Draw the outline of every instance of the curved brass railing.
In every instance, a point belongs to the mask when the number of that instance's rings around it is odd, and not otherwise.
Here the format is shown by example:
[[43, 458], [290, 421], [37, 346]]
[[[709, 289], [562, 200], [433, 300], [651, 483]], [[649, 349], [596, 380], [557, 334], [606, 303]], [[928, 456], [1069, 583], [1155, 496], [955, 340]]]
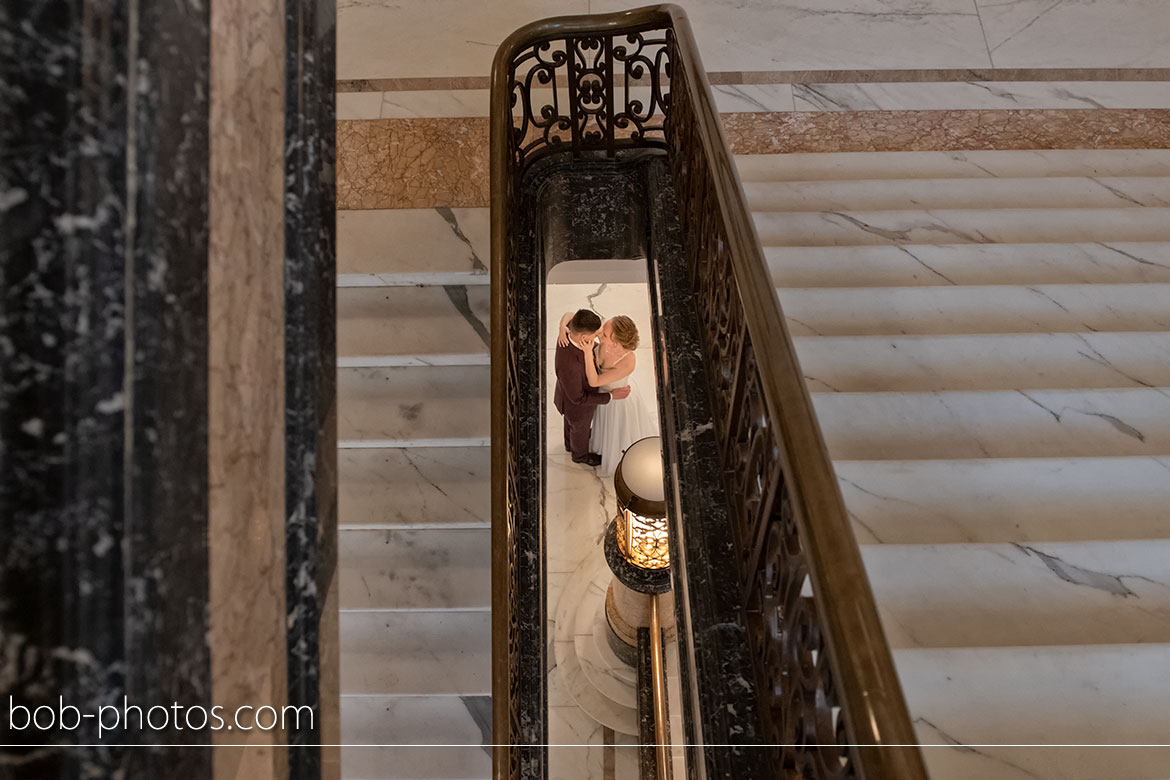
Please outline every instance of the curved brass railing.
[[491, 107], [492, 303], [493, 718], [496, 780], [529, 780], [517, 753], [525, 744], [519, 712], [524, 694], [516, 685], [522, 651], [517, 623], [523, 539], [518, 533], [523, 474], [519, 446], [524, 421], [514, 410], [523, 377], [517, 343], [528, 336], [518, 327], [516, 216], [525, 173], [535, 161], [551, 154], [615, 156], [629, 149], [666, 149], [674, 177], [727, 492], [759, 699], [760, 733], [780, 751], [775, 777], [926, 780], [925, 769], [860, 554], [826, 448], [685, 13], [674, 5], [657, 5], [617, 14], [553, 18], [520, 28], [501, 45], [493, 66]]

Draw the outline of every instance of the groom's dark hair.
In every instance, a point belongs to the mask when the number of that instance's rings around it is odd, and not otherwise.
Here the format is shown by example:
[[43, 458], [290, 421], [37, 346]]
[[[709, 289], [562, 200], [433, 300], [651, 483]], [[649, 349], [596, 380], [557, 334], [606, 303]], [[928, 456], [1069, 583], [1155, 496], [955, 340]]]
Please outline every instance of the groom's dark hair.
[[593, 333], [597, 331], [601, 328], [602, 322], [599, 316], [593, 311], [586, 309], [580, 309], [573, 316], [568, 325], [569, 329], [576, 334]]

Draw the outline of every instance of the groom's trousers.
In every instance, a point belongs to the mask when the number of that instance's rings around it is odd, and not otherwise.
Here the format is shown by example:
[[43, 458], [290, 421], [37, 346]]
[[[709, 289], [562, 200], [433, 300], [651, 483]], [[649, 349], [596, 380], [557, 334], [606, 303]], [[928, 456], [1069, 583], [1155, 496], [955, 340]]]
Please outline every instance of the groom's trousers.
[[564, 441], [566, 450], [572, 453], [573, 461], [582, 461], [589, 453], [591, 430], [595, 407], [584, 407], [586, 408], [572, 411], [577, 413], [563, 414], [564, 426]]

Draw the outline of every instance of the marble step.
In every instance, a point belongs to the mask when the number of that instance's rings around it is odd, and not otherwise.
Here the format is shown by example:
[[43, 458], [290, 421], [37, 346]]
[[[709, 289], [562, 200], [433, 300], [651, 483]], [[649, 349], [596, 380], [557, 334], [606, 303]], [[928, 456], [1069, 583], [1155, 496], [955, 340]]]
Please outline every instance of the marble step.
[[588, 652], [587, 657], [595, 658], [617, 679], [631, 686], [636, 686], [637, 680], [637, 673], [635, 668], [628, 665], [616, 655], [606, 636], [607, 626], [607, 620], [603, 611], [599, 611], [595, 619], [595, 628], [590, 636], [593, 646]]
[[489, 396], [490, 368], [485, 366], [437, 366], [368, 368], [344, 368], [338, 370], [338, 435], [340, 446], [347, 447], [352, 442], [361, 446], [382, 447], [405, 446], [434, 446], [442, 441], [463, 446], [485, 442], [490, 435]]
[[372, 696], [341, 696], [341, 743], [352, 746], [342, 749], [342, 776], [344, 780], [486, 780], [491, 773], [490, 736], [491, 701], [489, 696]]
[[346, 746], [341, 749], [341, 780], [489, 780], [491, 776], [491, 757], [485, 748], [441, 744], [427, 747], [407, 746]]
[[486, 285], [466, 286], [444, 286], [430, 285], [418, 287], [355, 287], [339, 289], [337, 293], [337, 350], [340, 366], [442, 365], [458, 364], [486, 364], [488, 360], [490, 311], [489, 289]]
[[490, 612], [478, 609], [433, 611], [395, 610], [360, 612], [342, 612], [340, 618], [341, 668], [341, 694], [405, 694], [484, 696], [490, 695]]
[[1170, 539], [1170, 458], [977, 459], [965, 460], [834, 461], [834, 467], [859, 543], [938, 544], [969, 542], [1051, 542], [1109, 540]]
[[341, 610], [363, 610], [392, 608], [427, 609], [489, 609], [491, 587], [490, 566], [491, 550], [490, 529], [486, 528], [459, 529], [343, 530], [339, 535], [340, 599]]
[[490, 524], [490, 446], [473, 447], [414, 447], [375, 449], [343, 449], [339, 451], [339, 524], [342, 529], [422, 528], [484, 528]]
[[1097, 542], [966, 544], [936, 545], [869, 545], [862, 547], [863, 558], [891, 647], [979, 647], [1024, 645], [1129, 644], [1170, 641], [1170, 539]]
[[344, 210], [337, 211], [337, 266], [339, 286], [386, 286], [427, 284], [487, 285], [490, 262], [490, 217], [488, 208], [438, 208], [434, 209]]
[[851, 336], [1020, 333], [1078, 333], [1098, 331], [1156, 332], [1170, 330], [1170, 284], [1071, 285], [849, 288], [784, 288], [777, 290], [792, 336]]
[[1113, 390], [1057, 390], [925, 393], [819, 393], [812, 398], [832, 458], [845, 460], [911, 460], [1043, 457], [1049, 458], [1151, 456], [1170, 456], [1170, 390], [1164, 388]]
[[1013, 285], [1088, 284], [1170, 282], [1170, 242], [1113, 242], [1109, 243], [1003, 244], [933, 244], [856, 246], [766, 247], [765, 253], [774, 283], [779, 287], [895, 287], [953, 285]]
[[636, 686], [619, 676], [620, 669], [611, 669], [598, 653], [597, 645], [592, 635], [578, 635], [573, 638], [577, 661], [590, 685], [607, 698], [617, 703], [636, 710], [637, 704]]
[[1165, 780], [1170, 762], [1170, 747], [1092, 747], [1099, 745], [1167, 745], [1170, 741], [1170, 663], [1170, 644], [1142, 645], [1082, 645], [1062, 647], [907, 649], [895, 651], [895, 661], [920, 743], [931, 745], [922, 751], [933, 780]]
[[802, 337], [794, 339], [801, 367], [811, 392], [1001, 390], [1107, 388], [1170, 386], [1170, 333], [1098, 333], [1088, 332], [923, 336]]
[[822, 211], [829, 212], [931, 209], [1125, 208], [1170, 206], [1170, 177], [1048, 177], [1000, 179], [996, 178], [876, 179], [744, 182], [749, 207], [756, 212], [783, 212]]
[[988, 150], [955, 152], [876, 152], [740, 155], [735, 158], [740, 177], [745, 182], [754, 181], [937, 178], [1012, 178], [1090, 176], [1126, 177], [1135, 176], [1170, 176], [1170, 153], [1166, 150]]
[[1133, 242], [1170, 241], [1170, 208], [1151, 208], [1121, 208], [1059, 209], [1029, 208], [989, 210], [967, 209], [868, 211], [755, 212], [753, 216], [763, 246], [828, 246], [937, 243], [988, 243]]
[[562, 735], [561, 739], [579, 731], [578, 723], [583, 715], [586, 722], [603, 725], [621, 734], [634, 735], [638, 734], [638, 721], [636, 707], [617, 701], [595, 686], [592, 680], [587, 676], [577, 655], [574, 642], [555, 641], [553, 647], [555, 665], [549, 672], [548, 708], [549, 734]]

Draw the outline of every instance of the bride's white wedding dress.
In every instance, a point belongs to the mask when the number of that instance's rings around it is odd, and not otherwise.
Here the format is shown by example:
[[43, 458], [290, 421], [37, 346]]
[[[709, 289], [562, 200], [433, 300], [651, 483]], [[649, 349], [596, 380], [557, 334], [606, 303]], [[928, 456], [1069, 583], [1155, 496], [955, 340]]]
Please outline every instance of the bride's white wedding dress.
[[641, 390], [640, 386], [631, 375], [599, 389], [608, 391], [630, 384], [631, 393], [625, 399], [611, 399], [609, 403], [597, 406], [593, 422], [590, 444], [590, 450], [601, 455], [602, 461], [598, 471], [605, 475], [613, 475], [625, 450], [636, 441], [649, 436], [658, 436], [660, 431], [656, 412], [650, 399]]

